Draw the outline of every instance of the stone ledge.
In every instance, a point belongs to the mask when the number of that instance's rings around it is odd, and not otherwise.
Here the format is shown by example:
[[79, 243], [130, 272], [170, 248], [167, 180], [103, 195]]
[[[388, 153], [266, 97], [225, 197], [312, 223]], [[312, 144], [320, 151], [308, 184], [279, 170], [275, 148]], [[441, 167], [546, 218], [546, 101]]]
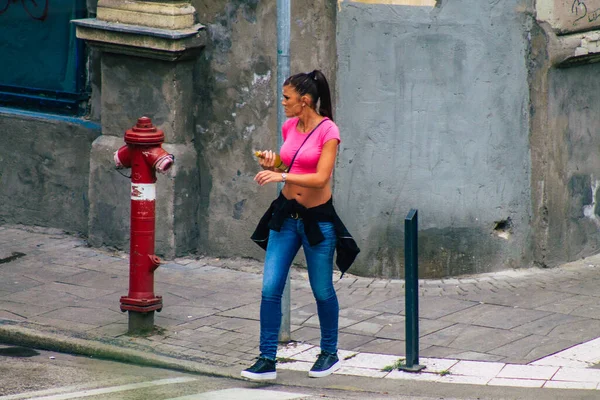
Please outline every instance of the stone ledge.
[[114, 53], [168, 61], [173, 61], [195, 57], [205, 45], [206, 37], [203, 25], [199, 24], [187, 29], [174, 30], [102, 21], [94, 19], [71, 20], [77, 26], [77, 37], [87, 41], [89, 45], [97, 48], [102, 51]]
[[158, 28], [114, 22], [104, 21], [93, 18], [86, 19], [80, 19], [70, 21], [78, 27], [115, 32], [120, 33], [125, 33], [143, 36], [150, 36], [175, 40], [191, 37], [196, 35], [205, 28], [203, 24], [197, 24], [187, 28], [174, 30], [172, 29]]
[[546, 30], [548, 41], [548, 50], [549, 58], [552, 64], [557, 67], [567, 67], [585, 64], [600, 62], [600, 30], [596, 30], [566, 35], [557, 36], [552, 32]]
[[102, 21], [144, 26], [167, 29], [183, 29], [192, 27], [194, 24], [194, 19], [195, 9], [188, 3], [159, 3], [139, 1], [127, 2], [120, 0], [100, 0], [97, 9], [97, 18]]

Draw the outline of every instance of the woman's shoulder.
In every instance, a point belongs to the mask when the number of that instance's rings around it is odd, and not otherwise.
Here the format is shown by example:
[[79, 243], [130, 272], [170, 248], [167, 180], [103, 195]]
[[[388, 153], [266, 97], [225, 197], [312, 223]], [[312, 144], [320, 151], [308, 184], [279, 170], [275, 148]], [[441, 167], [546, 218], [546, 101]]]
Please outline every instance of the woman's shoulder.
[[326, 132], [332, 130], [339, 132], [339, 129], [337, 125], [334, 121], [329, 118], [325, 118], [322, 122], [320, 127], [322, 132]]
[[324, 117], [324, 118], [320, 126], [326, 130], [332, 128], [338, 129], [338, 127], [336, 123], [334, 121], [327, 117]]
[[321, 124], [319, 136], [320, 136], [320, 140], [324, 143], [329, 140], [336, 139], [340, 142], [341, 141], [339, 129], [335, 122], [328, 118], [326, 118]]

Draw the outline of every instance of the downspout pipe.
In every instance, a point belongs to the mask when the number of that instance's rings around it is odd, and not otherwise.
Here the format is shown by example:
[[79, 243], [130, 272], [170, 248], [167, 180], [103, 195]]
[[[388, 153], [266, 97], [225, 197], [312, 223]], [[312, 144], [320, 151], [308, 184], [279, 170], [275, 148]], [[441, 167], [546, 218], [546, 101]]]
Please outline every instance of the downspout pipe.
[[[285, 81], [290, 74], [290, 61], [291, 11], [290, 0], [277, 0], [277, 100], [277, 149], [279, 150], [283, 144], [282, 127], [286, 119], [285, 113], [281, 104], [283, 100], [282, 88]], [[291, 342], [291, 311], [290, 306], [291, 302], [290, 287], [290, 273], [288, 273], [285, 288], [282, 297], [282, 319], [279, 337], [279, 342]], [[284, 183], [277, 183], [278, 192], [281, 192]]]
[[277, 133], [278, 143], [278, 150], [284, 142], [281, 134], [281, 130], [286, 118], [283, 108], [281, 105], [283, 99], [282, 88], [285, 81], [290, 74], [290, 23], [291, 17], [290, 4], [290, 0], [277, 0], [277, 97], [278, 101], [277, 105], [278, 129]]

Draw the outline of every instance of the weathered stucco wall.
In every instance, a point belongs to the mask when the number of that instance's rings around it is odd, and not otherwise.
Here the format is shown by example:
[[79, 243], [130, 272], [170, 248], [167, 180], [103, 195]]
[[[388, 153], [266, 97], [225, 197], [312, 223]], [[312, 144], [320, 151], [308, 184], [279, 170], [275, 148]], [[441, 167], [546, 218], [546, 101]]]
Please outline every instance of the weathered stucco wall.
[[462, 0], [458, 1], [437, 1], [435, 7], [392, 6], [343, 1], [338, 16], [338, 118], [343, 140], [336, 172], [335, 201], [341, 215], [358, 240], [363, 251], [352, 271], [359, 274], [392, 277], [403, 277], [404, 218], [412, 207], [420, 212], [420, 237], [421, 277], [432, 277], [483, 272], [528, 265], [531, 259], [530, 222], [531, 215], [529, 139], [529, 104], [527, 58], [528, 47], [529, 1]]
[[[411, 207], [420, 210], [421, 277], [436, 277], [528, 266], [533, 261], [542, 266], [552, 266], [597, 252], [600, 245], [600, 140], [595, 133], [600, 127], [600, 119], [593, 106], [600, 101], [600, 85], [593, 78], [599, 64], [553, 68], [547, 51], [552, 35], [587, 28], [573, 26], [573, 11], [559, 9], [570, 5], [561, 0], [539, 1], [537, 5], [547, 20], [534, 23], [533, 0], [436, 0], [428, 7], [378, 5], [351, 1], [310, 0], [292, 3], [292, 73], [321, 68], [330, 80], [336, 104], [336, 120], [341, 128], [342, 142], [334, 179], [336, 208], [363, 250], [350, 272], [372, 276], [403, 277], [403, 220]], [[262, 258], [264, 253], [248, 238], [261, 215], [276, 195], [275, 184], [261, 189], [252, 179], [259, 169], [251, 151], [277, 147], [276, 0], [193, 0], [200, 22], [206, 25], [209, 41], [198, 61], [187, 66], [194, 69], [194, 79], [178, 85], [193, 86], [195, 93], [179, 100], [178, 107], [193, 110], [193, 117], [175, 120], [188, 125], [193, 137], [183, 140], [198, 157], [177, 157], [176, 169], [185, 176], [173, 190], [183, 196], [190, 188], [201, 195], [173, 200], [175, 217], [192, 221], [176, 225], [176, 236], [189, 236], [199, 252], [217, 256], [244, 256]], [[0, 149], [0, 222], [49, 226], [86, 233], [91, 213], [88, 196], [89, 178], [93, 181], [99, 163], [90, 163], [91, 144], [101, 134], [95, 122], [0, 109], [0, 128], [8, 145]], [[107, 120], [106, 149], [121, 146], [124, 130], [131, 127], [144, 104], [125, 104], [136, 100], [117, 86], [102, 94], [99, 52], [93, 52], [90, 61], [90, 118], [100, 120], [102, 102], [108, 99], [116, 118]], [[115, 185], [101, 185], [95, 195], [127, 200], [128, 179], [115, 175]], [[127, 78], [118, 68], [111, 68], [106, 77]], [[106, 232], [121, 241], [124, 248], [128, 237], [121, 232]], [[112, 166], [112, 152], [107, 150], [101, 165]], [[128, 222], [128, 209], [118, 209], [118, 217]], [[96, 1], [87, 2], [92, 16]], [[163, 177], [162, 184], [171, 184], [171, 178]], [[157, 246], [167, 239], [157, 236]]]
[[598, 154], [600, 139], [597, 134], [600, 129], [600, 118], [594, 106], [600, 101], [600, 84], [593, 77], [600, 69], [600, 64], [573, 64], [569, 67], [559, 68], [552, 65], [549, 59], [547, 45], [552, 42], [553, 35], [561, 31], [561, 27], [553, 27], [545, 21], [541, 21], [532, 32], [531, 80], [530, 85], [533, 116], [531, 123], [532, 187], [534, 246], [534, 261], [541, 266], [553, 266], [597, 253], [600, 246], [600, 214], [598, 193], [600, 170], [600, 158]]
[[[199, 20], [207, 26], [209, 41], [199, 62], [196, 77], [197, 92], [196, 109], [196, 144], [198, 151], [201, 194], [199, 221], [200, 236], [199, 251], [215, 255], [263, 257], [264, 252], [249, 239], [255, 225], [276, 195], [276, 185], [261, 188], [252, 180], [260, 168], [251, 153], [256, 149], [275, 149], [277, 144], [277, 82], [276, 1], [241, 0], [219, 1], [196, 1], [192, 2], [197, 11]], [[309, 0], [292, 3], [291, 73], [306, 72], [320, 67], [335, 86], [334, 72], [336, 60], [335, 43], [335, 3], [327, 0]]]
[[55, 117], [51, 118], [44, 114], [20, 112], [5, 109], [0, 112], [0, 129], [5, 145], [0, 147], [0, 223], [13, 223], [54, 227], [81, 233], [87, 233], [89, 154], [92, 143], [100, 133], [99, 125], [70, 118]]

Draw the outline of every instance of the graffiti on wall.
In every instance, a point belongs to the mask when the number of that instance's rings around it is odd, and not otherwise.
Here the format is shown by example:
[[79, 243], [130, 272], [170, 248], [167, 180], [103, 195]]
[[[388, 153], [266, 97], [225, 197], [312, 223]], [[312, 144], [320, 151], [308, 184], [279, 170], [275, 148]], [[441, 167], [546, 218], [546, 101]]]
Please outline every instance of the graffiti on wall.
[[536, 8], [537, 20], [549, 22], [552, 27], [559, 35], [600, 29], [600, 0], [536, 0], [535, 4]]
[[24, 10], [31, 18], [35, 20], [44, 21], [48, 14], [49, 0], [0, 0], [0, 15], [4, 14], [9, 8], [11, 4], [16, 4], [21, 3]]
[[585, 1], [581, 0], [574, 0], [571, 9], [571, 13], [575, 15], [576, 19], [573, 21], [573, 25], [576, 25], [580, 20], [587, 19], [589, 23], [596, 21], [600, 16], [600, 7], [589, 11]]

